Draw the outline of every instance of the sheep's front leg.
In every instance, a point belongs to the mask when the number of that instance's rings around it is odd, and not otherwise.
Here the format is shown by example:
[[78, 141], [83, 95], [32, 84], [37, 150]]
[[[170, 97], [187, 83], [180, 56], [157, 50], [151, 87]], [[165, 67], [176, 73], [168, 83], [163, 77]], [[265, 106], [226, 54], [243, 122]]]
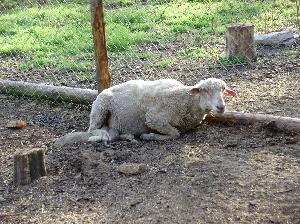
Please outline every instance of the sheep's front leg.
[[175, 139], [179, 137], [180, 135], [179, 131], [169, 123], [169, 120], [167, 114], [163, 113], [154, 113], [150, 111], [146, 114], [146, 125], [151, 129], [156, 131], [160, 133], [161, 134], [151, 133], [147, 134], [143, 134], [139, 137], [144, 140], [162, 140]]
[[109, 109], [108, 111], [109, 103], [109, 99], [103, 94], [99, 94], [96, 100], [93, 102], [91, 111], [90, 116], [90, 123], [89, 127], [88, 132], [91, 133], [96, 130], [102, 128], [100, 127], [104, 126], [107, 121], [107, 118], [109, 114]]
[[109, 132], [109, 128], [105, 127], [104, 127], [100, 129], [96, 129], [90, 132], [91, 135], [88, 140], [90, 142], [102, 142], [106, 145], [112, 141], [114, 137], [115, 136], [111, 136]]

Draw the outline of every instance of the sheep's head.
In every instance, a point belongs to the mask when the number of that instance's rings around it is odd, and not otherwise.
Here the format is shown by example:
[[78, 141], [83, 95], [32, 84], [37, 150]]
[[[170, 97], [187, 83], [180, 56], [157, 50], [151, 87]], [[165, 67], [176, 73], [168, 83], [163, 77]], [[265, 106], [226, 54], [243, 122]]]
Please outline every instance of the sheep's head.
[[214, 78], [208, 78], [210, 79], [202, 80], [188, 91], [188, 94], [192, 96], [199, 96], [199, 100], [200, 108], [204, 110], [210, 111], [214, 113], [223, 113], [225, 110], [224, 94], [226, 96], [235, 96], [235, 92], [230, 89], [223, 80], [218, 79]]

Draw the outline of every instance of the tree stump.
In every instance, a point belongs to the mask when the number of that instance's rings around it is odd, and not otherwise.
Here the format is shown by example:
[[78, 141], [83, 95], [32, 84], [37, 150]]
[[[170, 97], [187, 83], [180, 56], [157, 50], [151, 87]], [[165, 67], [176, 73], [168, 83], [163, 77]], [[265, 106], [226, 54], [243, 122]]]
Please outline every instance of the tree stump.
[[14, 181], [16, 185], [25, 185], [30, 183], [34, 180], [37, 179], [42, 176], [46, 176], [47, 172], [46, 173], [45, 158], [45, 154], [43, 149], [32, 149], [30, 150], [20, 151], [15, 154], [14, 157]]
[[250, 25], [240, 24], [233, 24], [226, 26], [227, 30], [225, 35], [226, 45], [226, 57], [239, 57], [250, 62], [256, 61], [257, 57], [256, 52], [254, 46], [254, 25], [248, 24]]

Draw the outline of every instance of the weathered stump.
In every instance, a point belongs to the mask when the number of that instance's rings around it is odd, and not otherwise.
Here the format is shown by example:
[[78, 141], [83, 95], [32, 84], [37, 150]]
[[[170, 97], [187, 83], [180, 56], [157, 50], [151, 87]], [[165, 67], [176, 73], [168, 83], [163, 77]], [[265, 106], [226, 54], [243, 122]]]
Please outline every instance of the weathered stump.
[[244, 59], [248, 61], [249, 62], [256, 61], [257, 57], [254, 45], [254, 25], [236, 24], [231, 24], [226, 27], [227, 29], [225, 36], [226, 44], [226, 57], [239, 57]]
[[32, 149], [30, 150], [20, 151], [15, 154], [14, 157], [14, 181], [16, 185], [25, 185], [30, 183], [34, 180], [37, 179], [42, 176], [46, 176], [47, 172], [46, 173], [45, 158], [45, 154], [43, 149]]

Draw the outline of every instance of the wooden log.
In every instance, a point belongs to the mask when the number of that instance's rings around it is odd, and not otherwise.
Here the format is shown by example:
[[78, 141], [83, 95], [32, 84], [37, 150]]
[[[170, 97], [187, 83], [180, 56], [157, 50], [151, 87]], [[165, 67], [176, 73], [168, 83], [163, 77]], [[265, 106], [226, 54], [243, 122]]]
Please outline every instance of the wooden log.
[[95, 90], [76, 88], [61, 86], [62, 87], [42, 84], [37, 84], [20, 81], [16, 81], [2, 80], [0, 78], [0, 93], [5, 94], [21, 96], [27, 96], [36, 98], [41, 99], [47, 99], [57, 101], [63, 101], [75, 103], [88, 105], [96, 99], [98, 92]]
[[226, 57], [239, 57], [244, 59], [250, 62], [256, 61], [257, 57], [256, 52], [254, 46], [254, 25], [236, 24], [232, 24], [227, 26], [226, 25], [227, 30], [225, 34], [226, 46]]
[[14, 155], [14, 183], [17, 185], [25, 185], [30, 183], [34, 180], [47, 175], [45, 163], [45, 154], [43, 149], [33, 149], [29, 150], [21, 150]]
[[212, 115], [208, 115], [205, 120], [209, 122], [225, 122], [223, 121], [242, 124], [266, 123], [268, 123], [279, 129], [281, 129], [291, 131], [300, 131], [300, 120], [299, 118], [295, 118], [278, 116], [262, 114], [256, 114], [241, 112], [225, 112], [224, 114]]
[[106, 45], [105, 32], [104, 14], [103, 9], [103, 1], [101, 0], [91, 0], [92, 25], [94, 45], [96, 65], [96, 73], [98, 85], [98, 92], [100, 92], [107, 88], [111, 87], [110, 86], [111, 79], [110, 78], [108, 65], [108, 61]]

